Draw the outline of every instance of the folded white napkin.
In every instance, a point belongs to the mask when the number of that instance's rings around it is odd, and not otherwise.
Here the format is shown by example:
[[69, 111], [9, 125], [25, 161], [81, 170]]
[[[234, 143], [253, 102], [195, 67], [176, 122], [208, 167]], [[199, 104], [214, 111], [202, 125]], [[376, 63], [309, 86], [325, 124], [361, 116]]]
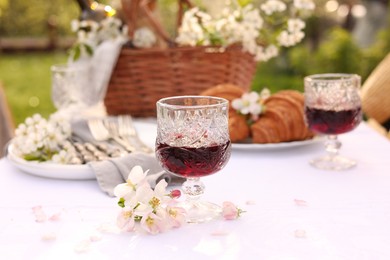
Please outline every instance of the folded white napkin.
[[[165, 179], [169, 185], [177, 185], [182, 183], [186, 179], [176, 176], [164, 171], [157, 160], [154, 155], [139, 152], [127, 154], [121, 157], [113, 158], [106, 160], [87, 163], [95, 174], [99, 185], [102, 190], [110, 196], [114, 196], [113, 191], [116, 185], [123, 183], [127, 180], [129, 172], [133, 167], [138, 165], [142, 167], [144, 171], [149, 170], [147, 177], [149, 183], [153, 188], [161, 179]], [[72, 129], [74, 137], [85, 142], [95, 142], [89, 130], [88, 125], [86, 120], [80, 119], [72, 122]]]

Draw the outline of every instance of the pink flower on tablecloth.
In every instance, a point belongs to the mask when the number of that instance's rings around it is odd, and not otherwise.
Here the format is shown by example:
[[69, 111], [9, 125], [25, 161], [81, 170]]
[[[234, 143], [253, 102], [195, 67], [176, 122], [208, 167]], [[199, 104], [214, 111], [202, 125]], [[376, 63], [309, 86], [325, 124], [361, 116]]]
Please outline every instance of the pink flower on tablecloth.
[[236, 206], [236, 205], [229, 201], [224, 201], [222, 207], [222, 216], [227, 220], [232, 220], [236, 219], [240, 216], [243, 211]]
[[160, 180], [153, 189], [146, 180], [147, 171], [144, 172], [140, 166], [135, 166], [130, 172], [126, 183], [119, 184], [115, 187], [114, 192], [118, 199], [118, 204], [122, 209], [117, 218], [117, 226], [123, 231], [131, 231], [143, 229], [148, 233], [153, 234], [160, 233], [172, 228], [176, 228], [182, 226], [186, 221], [186, 213], [185, 209], [176, 206], [177, 204], [176, 198], [180, 197], [181, 192], [177, 190], [167, 192], [167, 183], [164, 179]]
[[142, 218], [140, 222], [142, 228], [147, 232], [151, 234], [156, 234], [161, 233], [168, 229], [169, 228], [168, 225], [167, 221], [163, 221], [163, 219], [152, 212], [149, 213], [149, 214], [142, 216]]
[[178, 207], [172, 207], [168, 206], [166, 210], [167, 210], [168, 215], [168, 219], [170, 223], [170, 226], [174, 228], [177, 228], [183, 225], [186, 221], [186, 211], [184, 208]]
[[134, 230], [135, 224], [134, 213], [132, 209], [127, 208], [123, 208], [117, 218], [117, 225], [121, 230], [125, 231], [130, 232]]

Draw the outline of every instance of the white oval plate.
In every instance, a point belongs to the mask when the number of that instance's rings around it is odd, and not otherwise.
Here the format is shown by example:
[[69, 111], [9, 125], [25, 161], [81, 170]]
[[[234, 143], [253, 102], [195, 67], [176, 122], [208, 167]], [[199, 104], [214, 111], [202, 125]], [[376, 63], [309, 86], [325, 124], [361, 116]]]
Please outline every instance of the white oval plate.
[[91, 168], [87, 165], [65, 165], [46, 162], [27, 161], [15, 155], [14, 150], [12, 143], [8, 147], [8, 151], [7, 156], [8, 160], [16, 167], [25, 172], [37, 176], [49, 178], [60, 179], [80, 180], [97, 179]]
[[300, 141], [285, 142], [277, 143], [258, 144], [256, 143], [232, 143], [232, 147], [233, 149], [242, 150], [263, 150], [278, 149], [282, 149], [296, 147], [314, 144], [324, 140], [321, 136], [318, 136], [311, 139]]
[[[79, 180], [87, 180], [96, 179], [96, 177], [89, 165], [68, 165], [58, 164], [47, 162], [27, 161], [19, 157], [15, 154], [13, 146], [12, 141], [8, 148], [7, 158], [11, 164], [24, 172], [37, 176], [56, 179]], [[141, 140], [151, 147], [154, 147], [155, 138], [156, 134], [156, 124], [152, 122], [139, 122], [135, 121], [134, 124], [137, 131], [140, 135]]]

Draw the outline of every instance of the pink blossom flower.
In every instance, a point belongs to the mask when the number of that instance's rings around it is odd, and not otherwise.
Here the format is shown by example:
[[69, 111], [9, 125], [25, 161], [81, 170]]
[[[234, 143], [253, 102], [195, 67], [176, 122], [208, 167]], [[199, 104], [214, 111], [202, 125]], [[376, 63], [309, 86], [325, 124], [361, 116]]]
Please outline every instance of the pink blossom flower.
[[167, 209], [168, 217], [168, 221], [170, 222], [170, 226], [174, 228], [177, 228], [183, 225], [186, 221], [186, 211], [184, 208], [180, 207], [169, 207], [168, 205]]
[[152, 212], [148, 214], [143, 216], [140, 223], [142, 228], [146, 231], [151, 234], [157, 234], [163, 232], [167, 229], [168, 225], [169, 224], [165, 221], [161, 221], [163, 220], [158, 216]]
[[238, 218], [243, 211], [231, 202], [227, 201], [225, 201], [224, 203], [223, 201], [222, 212], [222, 216], [227, 220], [233, 220]]
[[134, 214], [133, 210], [128, 208], [124, 208], [120, 213], [117, 218], [117, 225], [121, 230], [125, 231], [130, 232], [134, 230], [135, 222], [134, 218]]

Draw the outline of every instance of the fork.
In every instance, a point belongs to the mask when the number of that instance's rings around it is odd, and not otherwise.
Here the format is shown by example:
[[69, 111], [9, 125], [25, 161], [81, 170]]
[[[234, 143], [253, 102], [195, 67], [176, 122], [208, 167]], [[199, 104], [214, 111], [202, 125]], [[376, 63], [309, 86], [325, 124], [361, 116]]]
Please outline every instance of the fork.
[[151, 153], [154, 152], [151, 148], [141, 141], [133, 124], [132, 118], [129, 116], [125, 115], [122, 115], [118, 116], [118, 123], [119, 127], [118, 128], [120, 136], [126, 138], [135, 144], [142, 151], [147, 153]]
[[126, 149], [131, 152], [135, 152], [137, 150], [134, 146], [130, 141], [129, 139], [125, 138], [126, 137], [121, 134], [121, 127], [118, 126], [118, 123], [119, 124], [117, 120], [113, 121], [114, 120], [105, 120], [104, 122], [110, 134], [114, 137], [120, 139], [123, 143]]
[[104, 120], [100, 119], [91, 119], [89, 120], [88, 121], [88, 125], [91, 133], [95, 140], [100, 141], [105, 141], [112, 140], [114, 141], [123, 147], [129, 152], [133, 152], [134, 148], [131, 146], [124, 140], [120, 138], [116, 135], [111, 133], [104, 123]]

